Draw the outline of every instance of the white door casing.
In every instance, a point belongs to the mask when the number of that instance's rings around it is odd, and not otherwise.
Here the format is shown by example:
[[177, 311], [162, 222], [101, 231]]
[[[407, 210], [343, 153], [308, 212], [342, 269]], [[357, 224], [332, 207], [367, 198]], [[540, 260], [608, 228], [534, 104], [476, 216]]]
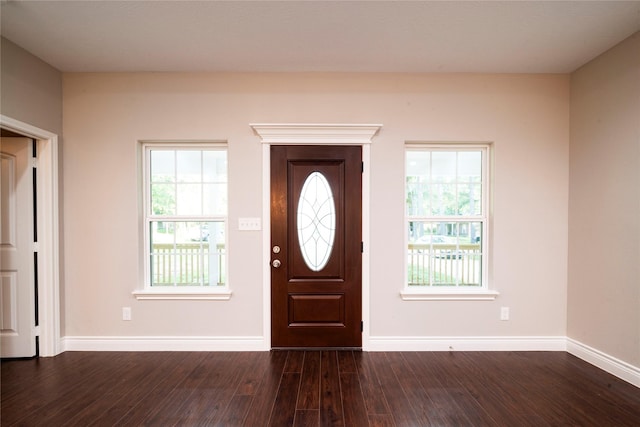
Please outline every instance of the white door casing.
[[2, 138], [0, 144], [0, 215], [1, 219], [0, 238], [0, 353], [3, 358], [36, 356], [35, 319], [34, 259], [33, 200], [32, 143], [29, 138]]
[[40, 356], [55, 356], [64, 350], [61, 335], [60, 282], [60, 260], [58, 182], [58, 138], [56, 134], [10, 117], [0, 114], [0, 128], [37, 140], [37, 207], [38, 257], [37, 274], [38, 280], [39, 350]]

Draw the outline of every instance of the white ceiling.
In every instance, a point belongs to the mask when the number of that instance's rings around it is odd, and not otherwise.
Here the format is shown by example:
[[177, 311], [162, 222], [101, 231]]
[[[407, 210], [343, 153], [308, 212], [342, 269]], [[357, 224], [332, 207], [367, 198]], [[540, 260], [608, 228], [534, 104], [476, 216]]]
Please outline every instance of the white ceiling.
[[31, 1], [1, 0], [1, 35], [64, 72], [186, 71], [295, 72], [323, 71], [330, 72], [456, 72], [568, 73], [640, 30], [640, 1], [286, 1], [160, 1], [156, 0], [134, 1]]

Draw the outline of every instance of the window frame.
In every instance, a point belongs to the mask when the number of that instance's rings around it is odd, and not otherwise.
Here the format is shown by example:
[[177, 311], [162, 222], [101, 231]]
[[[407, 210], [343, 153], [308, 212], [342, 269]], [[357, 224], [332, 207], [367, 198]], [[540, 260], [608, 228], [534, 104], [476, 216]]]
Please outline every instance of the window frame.
[[[132, 294], [139, 300], [229, 300], [232, 293], [229, 286], [229, 263], [228, 258], [229, 227], [228, 206], [224, 215], [168, 215], [159, 217], [151, 213], [151, 151], [155, 149], [180, 151], [189, 150], [198, 151], [209, 150], [224, 151], [227, 159], [226, 187], [228, 196], [229, 180], [229, 160], [228, 143], [221, 141], [139, 141], [140, 185], [140, 194], [141, 198], [140, 207], [140, 239], [142, 247], [141, 255], [143, 272], [141, 276], [143, 283], [143, 289], [137, 289]], [[225, 284], [218, 286], [151, 286], [151, 223], [160, 219], [170, 221], [196, 221], [200, 222], [215, 221], [220, 221], [224, 223], [224, 240], [226, 256], [224, 258]]]
[[[490, 287], [491, 231], [491, 202], [493, 157], [493, 143], [487, 142], [406, 142], [404, 152], [403, 191], [405, 195], [404, 204], [404, 248], [403, 263], [404, 267], [403, 288], [400, 294], [403, 300], [494, 300], [499, 293]], [[434, 215], [418, 216], [409, 216], [407, 208], [406, 190], [407, 174], [407, 155], [409, 151], [424, 152], [432, 152], [440, 151], [447, 152], [478, 151], [482, 152], [481, 189], [481, 212], [479, 216]], [[413, 221], [461, 222], [480, 222], [482, 226], [481, 253], [481, 286], [472, 285], [438, 286], [429, 285], [425, 286], [409, 285], [408, 274], [408, 268], [409, 262], [407, 254], [409, 242], [409, 223]]]

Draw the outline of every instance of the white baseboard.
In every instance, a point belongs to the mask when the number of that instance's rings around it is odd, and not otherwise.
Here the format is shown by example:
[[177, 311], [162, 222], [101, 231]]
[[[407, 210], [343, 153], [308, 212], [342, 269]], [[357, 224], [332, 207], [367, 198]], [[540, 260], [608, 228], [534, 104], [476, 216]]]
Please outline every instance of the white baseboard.
[[575, 340], [567, 337], [567, 352], [613, 375], [640, 388], [640, 368], [632, 365], [616, 358]]
[[397, 337], [371, 336], [368, 341], [365, 350], [370, 351], [566, 351], [566, 336], [555, 336], [541, 337], [535, 336], [483, 337]]
[[259, 336], [253, 337], [249, 336], [235, 337], [215, 337], [135, 336], [69, 336], [62, 338], [62, 345], [63, 351], [263, 351], [271, 349], [265, 342], [264, 337]]
[[[69, 336], [62, 338], [62, 351], [262, 351], [269, 350], [270, 346], [263, 337], [210, 337], [118, 336]], [[363, 351], [566, 351], [566, 337], [390, 337], [379, 336], [370, 338], [363, 346]]]
[[[623, 380], [640, 388], [640, 368], [570, 338], [562, 336], [456, 337], [405, 337], [371, 336], [365, 341], [363, 351], [565, 351]], [[263, 336], [218, 337], [110, 336], [68, 336], [61, 339], [61, 351], [268, 351], [271, 347]]]

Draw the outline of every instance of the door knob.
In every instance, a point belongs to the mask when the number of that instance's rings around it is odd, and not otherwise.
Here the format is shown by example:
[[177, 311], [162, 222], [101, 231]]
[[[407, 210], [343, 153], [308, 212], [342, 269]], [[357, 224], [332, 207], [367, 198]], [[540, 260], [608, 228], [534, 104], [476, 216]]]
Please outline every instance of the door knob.
[[273, 259], [272, 266], [275, 268], [279, 268], [281, 265], [281, 261], [277, 259], [275, 259], [274, 261]]

